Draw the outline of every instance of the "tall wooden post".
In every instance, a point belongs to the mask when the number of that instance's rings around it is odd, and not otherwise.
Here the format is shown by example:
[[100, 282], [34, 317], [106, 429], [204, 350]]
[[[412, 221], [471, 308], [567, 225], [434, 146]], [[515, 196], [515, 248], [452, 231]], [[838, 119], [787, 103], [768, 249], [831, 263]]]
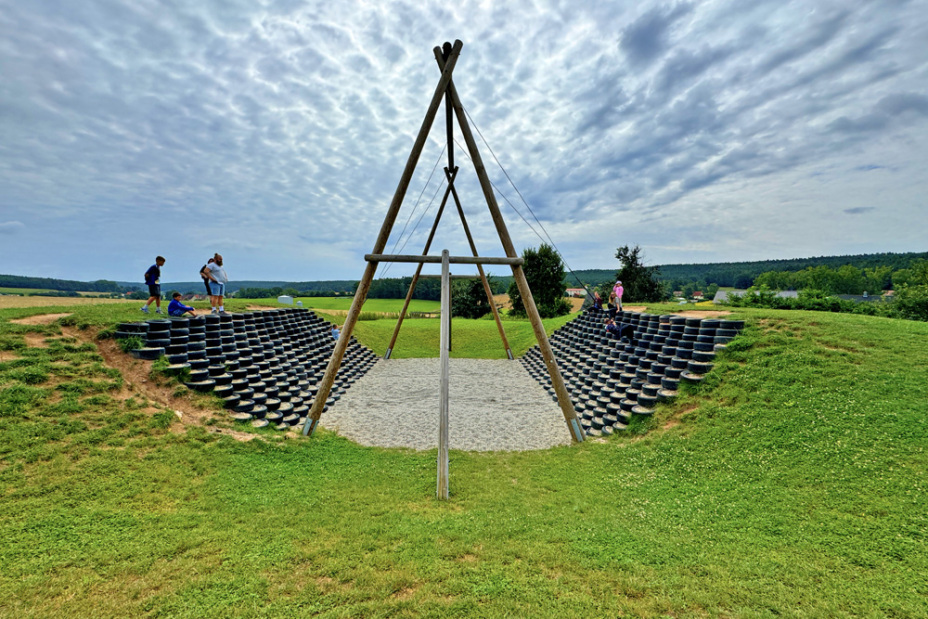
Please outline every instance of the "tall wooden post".
[[439, 412], [439, 438], [437, 468], [437, 497], [446, 501], [449, 497], [449, 387], [450, 361], [449, 357], [450, 347], [450, 273], [449, 252], [446, 248], [442, 253], [441, 290], [440, 362], [440, 372], [441, 378]]
[[[520, 291], [527, 315], [534, 330], [541, 354], [556, 392], [561, 410], [574, 441], [583, 442], [585, 437], [556, 361], [555, 357], [523, 271], [521, 266], [513, 265], [512, 270], [514, 279]], [[478, 149], [462, 105], [452, 80], [447, 86], [463, 138], [467, 147], [493, 220], [507, 257], [515, 258], [517, 255], [496, 201], [494, 192]], [[444, 69], [447, 65], [442, 55], [436, 47], [435, 56], [440, 68]]]
[[[374, 247], [373, 254], [381, 254], [386, 245], [392, 228], [431, 128], [439, 107], [450, 83], [453, 70], [459, 56], [463, 44], [460, 40], [456, 40], [446, 62], [442, 62], [443, 71], [420, 129]], [[303, 435], [312, 435], [317, 426], [337, 372], [340, 366], [362, 307], [370, 288], [378, 264], [370, 261], [360, 282], [339, 337], [303, 428]]]

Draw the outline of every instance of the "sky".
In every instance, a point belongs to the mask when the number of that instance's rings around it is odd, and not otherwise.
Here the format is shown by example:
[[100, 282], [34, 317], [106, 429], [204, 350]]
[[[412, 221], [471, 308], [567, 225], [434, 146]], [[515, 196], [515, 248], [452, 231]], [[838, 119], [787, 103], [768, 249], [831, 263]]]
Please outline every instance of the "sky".
[[[166, 257], [163, 281], [193, 281], [208, 257], [221, 252], [230, 279], [299, 281], [361, 278], [440, 76], [432, 50], [446, 41], [463, 40], [453, 82], [476, 130], [481, 153], [517, 251], [552, 241], [571, 269], [617, 268], [616, 247], [639, 245], [648, 264], [695, 263], [928, 250], [928, 0], [832, 1], [707, 0], [702, 2], [514, 1], [80, 0], [0, 0], [0, 273], [84, 280], [139, 281], [158, 253]], [[443, 110], [432, 128], [388, 242], [386, 253], [421, 254], [441, 200], [447, 142]], [[458, 189], [479, 254], [499, 257], [504, 253], [458, 130], [453, 143]], [[459, 218], [452, 208], [442, 218], [430, 253], [470, 254]], [[381, 265], [377, 276], [408, 275], [412, 265]]]

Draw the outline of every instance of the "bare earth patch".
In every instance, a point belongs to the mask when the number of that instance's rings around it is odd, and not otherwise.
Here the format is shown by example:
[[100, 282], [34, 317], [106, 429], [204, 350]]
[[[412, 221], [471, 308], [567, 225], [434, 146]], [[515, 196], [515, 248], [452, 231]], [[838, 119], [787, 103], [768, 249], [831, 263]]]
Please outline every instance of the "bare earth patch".
[[731, 314], [731, 311], [717, 310], [683, 310], [685, 311], [676, 312], [674, 313], [688, 317], [703, 318], [709, 318], [722, 316]]
[[44, 325], [49, 324], [57, 320], [71, 315], [71, 313], [56, 313], [54, 314], [39, 314], [19, 319], [10, 320], [11, 323], [25, 325]]
[[48, 348], [48, 344], [46, 341], [46, 336], [44, 335], [33, 333], [27, 333], [23, 335], [27, 346], [37, 348]]
[[[185, 398], [172, 395], [177, 386], [172, 384], [161, 385], [150, 379], [151, 362], [137, 359], [123, 352], [115, 340], [94, 341], [93, 334], [75, 329], [64, 328], [65, 334], [95, 344], [106, 366], [117, 370], [122, 374], [125, 386], [113, 397], [123, 401], [139, 396], [159, 406], [173, 410], [183, 425], [192, 425], [204, 427], [211, 433], [221, 434], [242, 441], [250, 441], [258, 435], [208, 425], [214, 414], [213, 409], [201, 410]], [[153, 413], [158, 412], [158, 408], [151, 408], [148, 412]], [[181, 433], [181, 428], [174, 428], [174, 432]]]
[[44, 307], [86, 305], [113, 304], [135, 304], [135, 301], [127, 301], [123, 299], [118, 299], [87, 297], [51, 297], [31, 296], [27, 297], [8, 295], [0, 295], [0, 309], [36, 307]]

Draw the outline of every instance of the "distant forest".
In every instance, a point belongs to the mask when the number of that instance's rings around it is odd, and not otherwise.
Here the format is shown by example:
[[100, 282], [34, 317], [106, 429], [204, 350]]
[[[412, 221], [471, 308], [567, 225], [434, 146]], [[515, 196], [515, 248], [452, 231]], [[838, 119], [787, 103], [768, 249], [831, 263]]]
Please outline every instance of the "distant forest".
[[[928, 252], [914, 253], [888, 253], [883, 253], [744, 262], [658, 265], [660, 279], [669, 289], [681, 289], [688, 285], [703, 285], [714, 284], [742, 289], [750, 287], [761, 274], [776, 271], [799, 271], [807, 268], [824, 266], [834, 269], [848, 264], [862, 270], [888, 266], [893, 271], [910, 268], [915, 260], [928, 260]], [[331, 296], [353, 294], [358, 282], [353, 279], [297, 282], [271, 281], [231, 281], [226, 288], [232, 293], [243, 289], [243, 296], [270, 295], [279, 291], [304, 293], [308, 296]], [[142, 283], [101, 280], [91, 282], [10, 275], [0, 275], [0, 288], [45, 289], [64, 292], [78, 292], [119, 293], [144, 289]], [[404, 298], [410, 282], [410, 277], [375, 279], [368, 295], [372, 298]], [[619, 267], [617, 262], [615, 269], [591, 269], [568, 272], [565, 279], [568, 287], [579, 287], [578, 279], [586, 285], [596, 286], [613, 279]], [[430, 278], [419, 281], [415, 298], [428, 299], [437, 298], [438, 280]], [[189, 282], [167, 282], [162, 284], [162, 290], [198, 293], [203, 290], [202, 281]], [[505, 292], [512, 280], [511, 276], [492, 275], [494, 293]]]
[[45, 289], [70, 292], [82, 291], [107, 293], [114, 292], [123, 292], [124, 288], [118, 282], [106, 280], [99, 280], [92, 282], [87, 282], [49, 278], [19, 276], [13, 275], [0, 275], [0, 287], [13, 288]]
[[[672, 289], [680, 289], [689, 284], [717, 284], [722, 287], [732, 287], [744, 290], [754, 284], [754, 280], [763, 273], [774, 271], [797, 271], [810, 267], [826, 266], [835, 269], [841, 266], [850, 265], [862, 270], [880, 267], [889, 267], [894, 271], [910, 268], [913, 262], [920, 259], [928, 259], [928, 252], [916, 253], [885, 253], [818, 257], [781, 260], [696, 264], [681, 264], [659, 265], [659, 279]], [[584, 283], [595, 286], [614, 278], [619, 264], [612, 270], [579, 270], [574, 272]], [[576, 287], [576, 279], [568, 273], [567, 280], [569, 287]]]

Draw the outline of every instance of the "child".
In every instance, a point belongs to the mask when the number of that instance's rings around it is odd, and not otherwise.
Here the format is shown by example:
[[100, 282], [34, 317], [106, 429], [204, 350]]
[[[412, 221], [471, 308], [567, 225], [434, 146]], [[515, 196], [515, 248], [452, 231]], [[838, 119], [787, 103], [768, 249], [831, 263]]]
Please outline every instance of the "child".
[[191, 306], [184, 305], [180, 300], [182, 295], [178, 292], [175, 292], [168, 308], [168, 313], [170, 316], [181, 317], [188, 313], [192, 316], [196, 316], [195, 309]]
[[146, 271], [144, 276], [146, 285], [148, 286], [150, 295], [145, 305], [140, 308], [142, 312], [149, 313], [149, 307], [152, 302], [156, 302], [156, 313], [161, 314], [161, 298], [160, 277], [161, 273], [160, 269], [165, 263], [165, 258], [160, 255], [156, 257], [155, 263]]

